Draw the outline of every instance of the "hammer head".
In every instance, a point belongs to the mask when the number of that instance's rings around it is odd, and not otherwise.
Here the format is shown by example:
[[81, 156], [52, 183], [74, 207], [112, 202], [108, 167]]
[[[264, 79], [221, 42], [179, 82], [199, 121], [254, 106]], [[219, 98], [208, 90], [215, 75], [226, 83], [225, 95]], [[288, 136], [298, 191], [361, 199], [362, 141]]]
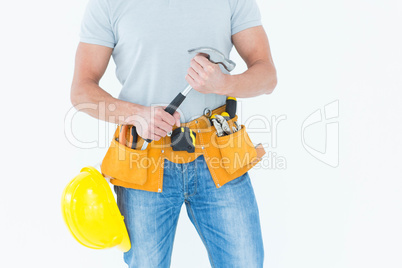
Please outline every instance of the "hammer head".
[[226, 58], [223, 53], [213, 48], [209, 47], [198, 47], [200, 48], [196, 48], [188, 50], [188, 53], [202, 53], [206, 54], [208, 59], [213, 63], [217, 64], [221, 64], [228, 72], [232, 71], [235, 68], [236, 64], [231, 60]]

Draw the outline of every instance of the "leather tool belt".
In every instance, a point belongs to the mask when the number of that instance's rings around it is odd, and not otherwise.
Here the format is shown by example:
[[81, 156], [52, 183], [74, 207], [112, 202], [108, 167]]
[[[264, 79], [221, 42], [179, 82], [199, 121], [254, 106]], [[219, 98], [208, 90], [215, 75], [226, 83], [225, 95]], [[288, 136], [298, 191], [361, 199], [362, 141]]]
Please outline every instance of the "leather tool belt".
[[[104, 176], [109, 178], [112, 184], [129, 188], [137, 189], [155, 192], [162, 192], [163, 188], [163, 169], [165, 159], [175, 163], [187, 163], [195, 160], [198, 156], [203, 155], [211, 175], [217, 188], [221, 187], [226, 183], [244, 174], [259, 162], [265, 153], [265, 151], [261, 144], [254, 146], [247, 133], [244, 125], [242, 125], [240, 130], [229, 135], [218, 137], [215, 128], [211, 123], [207, 116], [203, 116], [186, 123], [181, 124], [182, 127], [186, 126], [196, 133], [195, 149], [194, 153], [189, 153], [185, 151], [174, 151], [171, 146], [171, 138], [167, 136], [149, 144], [146, 150], [140, 150], [144, 140], [139, 136], [135, 150], [119, 142], [119, 135], [122, 141], [122, 136], [129, 141], [129, 134], [126, 126], [118, 126], [114, 135], [114, 137], [101, 165], [101, 170]], [[220, 114], [226, 109], [224, 104], [211, 112], [215, 114]], [[228, 121], [229, 126], [233, 127], [238, 115]]]

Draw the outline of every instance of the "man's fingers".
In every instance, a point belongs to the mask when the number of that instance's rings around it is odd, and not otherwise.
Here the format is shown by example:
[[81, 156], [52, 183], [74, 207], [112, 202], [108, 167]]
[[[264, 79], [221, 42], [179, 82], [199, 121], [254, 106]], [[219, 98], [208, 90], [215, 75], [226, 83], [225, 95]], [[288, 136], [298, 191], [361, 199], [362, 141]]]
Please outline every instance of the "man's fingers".
[[214, 64], [212, 63], [205, 57], [200, 55], [196, 55], [193, 59], [204, 69], [208, 66]]
[[155, 127], [153, 133], [154, 131], [154, 135], [162, 137], [166, 136], [167, 132], [157, 127]]
[[195, 82], [193, 78], [188, 74], [185, 76], [185, 80], [192, 86], [193, 86]]
[[206, 76], [205, 75], [205, 72], [202, 66], [197, 62], [193, 59], [192, 61], [191, 59], [190, 65], [195, 71], [196, 72], [202, 77]]
[[162, 118], [162, 120], [168, 124], [169, 126], [173, 126], [174, 125], [176, 121], [174, 117], [168, 113], [166, 113]]
[[163, 121], [158, 122], [155, 126], [155, 128], [158, 128], [162, 130], [167, 133], [171, 131], [172, 131], [172, 126], [169, 124]]
[[163, 107], [157, 107], [155, 111], [154, 118], [155, 122], [159, 121], [160, 120], [165, 122], [172, 126], [175, 124], [175, 120], [174, 117], [165, 111], [163, 110], [167, 107], [165, 106]]
[[175, 117], [176, 122], [176, 126], [179, 127], [180, 127], [180, 114], [176, 111], [173, 115], [174, 119]]
[[164, 111], [163, 112], [161, 116], [161, 119], [165, 122], [171, 126], [173, 126], [174, 125], [176, 121], [174, 117], [168, 113]]
[[[159, 113], [159, 117], [161, 120], [161, 121], [157, 126], [165, 130], [167, 131], [165, 132], [169, 132], [172, 130], [172, 126], [176, 124], [179, 128], [180, 126], [180, 115], [176, 110], [173, 115], [171, 115], [163, 110], [168, 106], [163, 106], [162, 108], [161, 106], [161, 111], [157, 113]], [[156, 117], [158, 117], [158, 115], [156, 112]], [[161, 123], [164, 125], [159, 125]], [[170, 128], [170, 130], [167, 129]]]
[[197, 90], [198, 86], [198, 85], [192, 77], [188, 74], [185, 77], [185, 79], [191, 87]]
[[200, 84], [201, 81], [200, 80], [201, 78], [197, 72], [191, 67], [188, 69], [188, 73], [193, 79], [196, 83]]

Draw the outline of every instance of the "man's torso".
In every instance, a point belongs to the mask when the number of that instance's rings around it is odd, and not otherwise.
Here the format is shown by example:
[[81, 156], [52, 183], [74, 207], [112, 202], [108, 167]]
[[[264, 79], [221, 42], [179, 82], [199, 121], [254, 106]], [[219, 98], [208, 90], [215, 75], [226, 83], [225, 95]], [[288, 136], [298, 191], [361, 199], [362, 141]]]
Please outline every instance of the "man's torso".
[[[119, 96], [120, 99], [144, 105], [166, 105], [183, 89], [187, 86], [185, 76], [190, 65], [190, 61], [193, 56], [187, 53], [188, 49], [204, 46], [216, 48], [228, 57], [233, 45], [231, 41], [231, 8], [228, 0], [205, 0], [201, 1], [193, 0], [148, 1], [144, 0], [110, 0], [110, 19], [116, 43], [113, 53], [113, 57], [117, 67], [116, 74], [123, 87]], [[225, 103], [225, 96], [210, 94], [201, 94], [193, 89], [179, 109], [182, 117], [182, 122], [189, 121], [203, 113], [204, 108], [215, 108]]]

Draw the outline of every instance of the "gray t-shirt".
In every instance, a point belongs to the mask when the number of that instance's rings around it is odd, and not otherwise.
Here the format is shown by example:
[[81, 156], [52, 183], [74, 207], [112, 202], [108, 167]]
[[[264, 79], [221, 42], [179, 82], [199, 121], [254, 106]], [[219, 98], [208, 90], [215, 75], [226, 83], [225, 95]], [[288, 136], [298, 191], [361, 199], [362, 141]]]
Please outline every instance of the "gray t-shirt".
[[[89, 0], [81, 25], [80, 42], [95, 44], [114, 48], [112, 56], [116, 65], [116, 75], [122, 86], [119, 99], [148, 106], [155, 105], [167, 105], [180, 92], [188, 85], [185, 79], [192, 55], [188, 54], [188, 49], [204, 46], [216, 48], [228, 58], [233, 46], [231, 36], [238, 32], [251, 27], [261, 25], [260, 13], [255, 0]], [[224, 104], [227, 97], [215, 94], [204, 94], [192, 90], [179, 108], [181, 115], [181, 122], [186, 122], [198, 116], [202, 115], [205, 108], [213, 109]], [[221, 67], [221, 71], [227, 72]]]

